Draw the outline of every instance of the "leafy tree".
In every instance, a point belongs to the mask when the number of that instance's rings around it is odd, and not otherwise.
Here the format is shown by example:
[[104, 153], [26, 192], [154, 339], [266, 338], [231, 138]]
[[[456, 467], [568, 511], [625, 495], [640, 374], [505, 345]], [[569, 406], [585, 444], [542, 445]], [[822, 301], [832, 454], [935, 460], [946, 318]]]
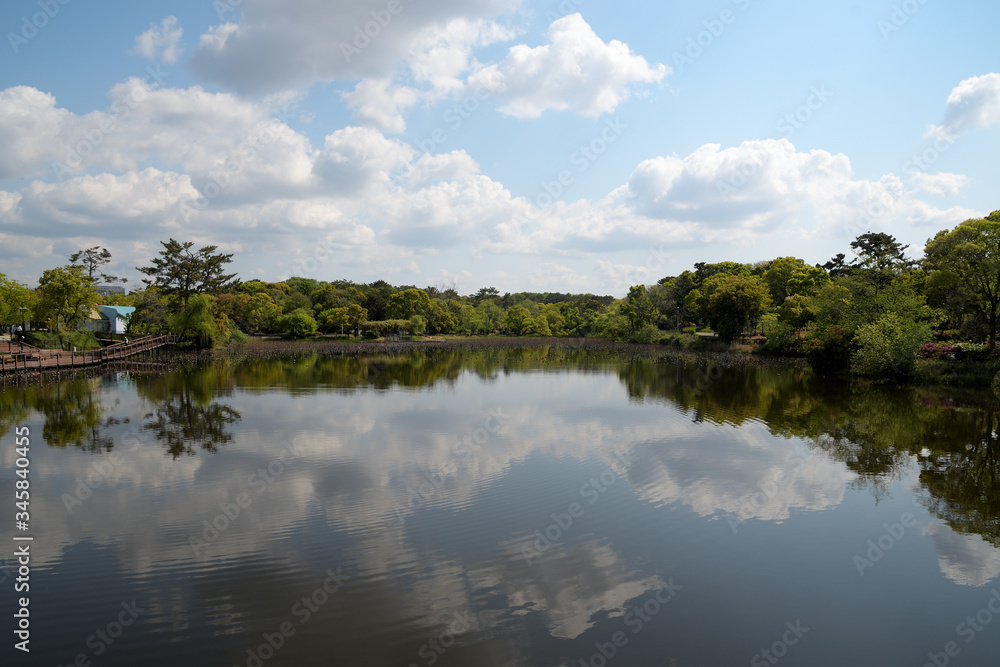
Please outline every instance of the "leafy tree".
[[790, 294], [812, 294], [822, 284], [829, 281], [829, 276], [826, 271], [821, 268], [808, 266], [803, 260], [793, 257], [784, 257], [773, 260], [762, 276], [769, 288], [774, 304], [781, 305]]
[[345, 328], [349, 330], [358, 330], [363, 323], [367, 321], [367, 311], [357, 304], [352, 304], [348, 306], [336, 308], [324, 312], [321, 316], [324, 331], [331, 331], [339, 329], [342, 334]]
[[509, 308], [506, 313], [505, 318], [506, 327], [510, 333], [519, 336], [524, 335], [531, 331], [534, 323], [529, 310], [523, 306], [517, 305]]
[[301, 308], [286, 314], [282, 315], [276, 319], [275, 324], [276, 329], [286, 338], [295, 339], [301, 339], [315, 334], [317, 330], [317, 322], [306, 310]]
[[41, 320], [60, 316], [67, 327], [74, 328], [90, 310], [91, 306], [96, 302], [98, 296], [95, 286], [96, 280], [88, 275], [85, 267], [78, 265], [69, 265], [62, 267], [46, 270], [39, 281], [39, 294], [38, 309]]
[[483, 301], [489, 299], [491, 300], [500, 297], [499, 291], [494, 287], [483, 287], [478, 290], [472, 298], [475, 304], [478, 304]]
[[723, 340], [729, 342], [738, 337], [747, 326], [756, 322], [770, 304], [771, 298], [767, 285], [762, 278], [738, 273], [734, 274], [720, 273], [709, 277], [703, 284], [698, 297], [699, 307], [712, 327]]
[[170, 330], [182, 341], [187, 340], [197, 347], [206, 348], [213, 347], [222, 341], [223, 336], [213, 315], [211, 299], [208, 295], [198, 294], [192, 296], [182, 310], [171, 318]]
[[152, 260], [152, 266], [136, 268], [142, 273], [152, 277], [152, 280], [142, 279], [145, 284], [154, 285], [166, 296], [180, 299], [182, 306], [187, 306], [190, 297], [195, 294], [216, 292], [239, 285], [235, 274], [224, 274], [225, 265], [232, 261], [232, 254], [216, 253], [217, 246], [209, 245], [193, 251], [193, 242], [180, 243], [172, 238], [165, 242], [160, 242], [163, 247], [158, 256]]
[[503, 327], [505, 319], [504, 313], [498, 305], [491, 300], [484, 300], [477, 305], [476, 309], [482, 324], [482, 332], [487, 334], [492, 333]]
[[129, 322], [129, 331], [148, 334], [158, 334], [169, 326], [169, 321], [167, 305], [161, 294], [154, 288], [148, 288], [133, 294], [135, 310]]
[[100, 246], [94, 246], [79, 251], [70, 255], [69, 259], [72, 264], [80, 265], [86, 268], [88, 273], [88, 277], [95, 278], [95, 270], [97, 273], [97, 277], [106, 282], [118, 282], [127, 283], [127, 279], [123, 277], [118, 277], [106, 274], [101, 271], [102, 267], [110, 263], [112, 255], [109, 250]]
[[809, 322], [815, 320], [818, 314], [818, 310], [812, 297], [796, 294], [792, 294], [785, 298], [779, 311], [780, 315], [780, 321], [784, 322], [796, 328], [800, 328]]
[[34, 311], [38, 297], [34, 291], [21, 284], [7, 278], [5, 274], [0, 273], [0, 323], [6, 325], [22, 323], [22, 312], [18, 309], [22, 307]]
[[912, 373], [915, 366], [916, 356], [920, 346], [930, 338], [930, 329], [928, 325], [905, 319], [892, 312], [883, 315], [875, 322], [862, 326], [857, 330], [856, 337], [858, 348], [852, 358], [852, 369], [859, 374], [895, 379], [907, 379]]
[[280, 303], [282, 312], [286, 314], [298, 309], [305, 309], [307, 312], [312, 310], [312, 303], [309, 297], [302, 293], [297, 291], [293, 291]]
[[266, 292], [257, 292], [247, 299], [242, 320], [238, 320], [252, 333], [261, 333], [274, 330], [276, 319], [282, 314], [280, 308]]
[[647, 293], [644, 285], [630, 287], [627, 298], [622, 304], [620, 308], [621, 313], [629, 320], [629, 329], [633, 333], [650, 324], [656, 311]]
[[976, 313], [986, 320], [989, 330], [989, 343], [992, 349], [996, 342], [998, 323], [1000, 319], [1000, 210], [987, 218], [966, 220], [951, 231], [944, 230], [928, 241], [925, 250], [924, 268], [928, 271], [927, 288], [932, 300], [954, 310]]
[[419, 336], [425, 333], [427, 326], [427, 321], [421, 315], [413, 314], [409, 319], [409, 330], [412, 335]]
[[385, 310], [390, 319], [408, 319], [415, 314], [425, 315], [429, 312], [431, 305], [430, 298], [424, 290], [410, 288], [395, 293], [388, 298]]

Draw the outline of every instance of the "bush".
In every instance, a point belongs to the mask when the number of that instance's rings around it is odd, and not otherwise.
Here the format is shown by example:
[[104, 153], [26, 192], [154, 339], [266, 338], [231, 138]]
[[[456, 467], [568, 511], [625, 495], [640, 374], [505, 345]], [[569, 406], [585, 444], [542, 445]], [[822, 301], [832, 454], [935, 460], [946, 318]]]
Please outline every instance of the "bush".
[[798, 331], [790, 324], [783, 322], [777, 322], [766, 328], [766, 335], [760, 345], [760, 351], [765, 354], [784, 355], [798, 354], [800, 352], [799, 345]]
[[298, 308], [287, 314], [278, 317], [275, 322], [276, 327], [283, 337], [289, 339], [301, 339], [315, 334], [318, 327], [316, 320], [306, 312], [304, 308]]
[[648, 324], [635, 331], [629, 333], [625, 338], [626, 341], [632, 343], [655, 343], [660, 336], [659, 330], [653, 324]]
[[425, 333], [427, 326], [427, 321], [421, 315], [415, 314], [409, 318], [409, 330], [412, 336], [421, 336]]
[[682, 329], [682, 333], [689, 334], [694, 334], [697, 332], [697, 328], [694, 326], [687, 326]]
[[837, 373], [848, 370], [851, 363], [851, 346], [849, 340], [840, 327], [814, 325], [796, 335], [798, 350], [806, 356], [811, 367], [819, 373]]
[[1000, 370], [994, 376], [991, 385], [992, 390], [994, 394], [997, 398], [1000, 398]]
[[917, 355], [923, 343], [930, 338], [930, 330], [928, 326], [903, 319], [895, 313], [887, 313], [873, 323], [860, 327], [856, 334], [857, 349], [852, 358], [852, 370], [859, 374], [900, 380], [909, 378], [913, 373]]

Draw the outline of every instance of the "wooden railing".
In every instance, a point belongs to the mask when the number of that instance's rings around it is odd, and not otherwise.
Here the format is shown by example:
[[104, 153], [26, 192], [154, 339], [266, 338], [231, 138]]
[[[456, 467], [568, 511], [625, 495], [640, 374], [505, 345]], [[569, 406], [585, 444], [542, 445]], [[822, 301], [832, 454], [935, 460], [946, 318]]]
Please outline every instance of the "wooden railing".
[[[32, 370], [57, 369], [89, 366], [111, 361], [125, 359], [131, 356], [176, 343], [176, 337], [171, 335], [148, 336], [125, 343], [120, 343], [97, 350], [80, 352], [70, 352], [38, 349], [27, 345], [17, 351], [11, 350], [11, 354], [0, 355], [0, 373]], [[15, 348], [18, 344], [12, 344]]]

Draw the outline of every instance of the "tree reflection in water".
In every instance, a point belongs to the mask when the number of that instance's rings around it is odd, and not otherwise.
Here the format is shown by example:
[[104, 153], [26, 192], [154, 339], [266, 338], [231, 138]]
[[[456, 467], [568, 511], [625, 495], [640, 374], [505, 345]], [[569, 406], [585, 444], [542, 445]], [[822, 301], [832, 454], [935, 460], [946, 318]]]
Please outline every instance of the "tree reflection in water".
[[[908, 467], [917, 465], [926, 506], [959, 532], [979, 534], [1000, 548], [1000, 461], [998, 457], [998, 404], [991, 394], [940, 388], [891, 387], [865, 382], [832, 382], [818, 377], [805, 367], [721, 367], [712, 362], [681, 361], [652, 351], [645, 359], [622, 359], [606, 351], [541, 345], [522, 349], [439, 350], [394, 356], [323, 355], [314, 353], [271, 359], [248, 359], [195, 366], [160, 375], [134, 375], [138, 396], [152, 406], [142, 425], [174, 458], [201, 450], [212, 452], [234, 439], [229, 427], [241, 420], [240, 412], [224, 402], [235, 391], [282, 390], [292, 394], [350, 390], [389, 390], [395, 387], [418, 388], [455, 382], [463, 373], [472, 373], [488, 382], [503, 374], [522, 372], [554, 372], [617, 373], [631, 401], [669, 403], [694, 420], [738, 426], [749, 421], [763, 423], [777, 437], [798, 437], [854, 472], [856, 483], [880, 498]], [[0, 427], [5, 431], [35, 410], [44, 416], [43, 436], [50, 446], [74, 445], [93, 452], [109, 451], [115, 443], [107, 431], [119, 422], [102, 402], [98, 379], [78, 379], [0, 392]]]

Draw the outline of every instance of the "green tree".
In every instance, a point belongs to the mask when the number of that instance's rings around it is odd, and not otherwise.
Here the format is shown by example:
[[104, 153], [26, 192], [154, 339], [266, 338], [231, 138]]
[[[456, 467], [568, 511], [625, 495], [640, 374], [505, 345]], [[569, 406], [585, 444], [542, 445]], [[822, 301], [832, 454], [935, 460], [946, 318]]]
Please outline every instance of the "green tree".
[[98, 298], [95, 286], [96, 280], [88, 275], [85, 267], [77, 264], [45, 270], [39, 281], [39, 290], [38, 313], [41, 319], [55, 318], [60, 316], [67, 327], [74, 328], [89, 311]]
[[829, 275], [824, 269], [807, 265], [803, 260], [793, 257], [782, 257], [772, 261], [762, 277], [768, 286], [775, 305], [781, 305], [788, 296], [793, 294], [808, 295], [812, 294], [823, 284], [829, 281]]
[[7, 278], [5, 274], [0, 273], [0, 324], [9, 325], [16, 324], [20, 325], [22, 321], [22, 313], [19, 309], [23, 307], [29, 311], [34, 311], [38, 297], [34, 291], [21, 284]]
[[892, 312], [883, 315], [876, 321], [858, 328], [855, 338], [858, 348], [852, 356], [852, 370], [860, 374], [900, 380], [908, 378], [914, 370], [917, 353], [921, 345], [930, 338], [930, 329], [928, 325], [905, 319]]
[[352, 304], [348, 306], [336, 308], [324, 312], [322, 316], [324, 330], [331, 331], [339, 329], [342, 334], [345, 328], [349, 330], [358, 330], [361, 325], [367, 321], [367, 311], [358, 304]]
[[517, 305], [509, 308], [506, 313], [505, 318], [506, 327], [509, 332], [517, 336], [521, 336], [526, 334], [531, 331], [534, 323], [529, 310], [523, 306]]
[[95, 279], [95, 270], [97, 273], [97, 277], [106, 282], [118, 282], [127, 283], [127, 279], [123, 277], [118, 277], [106, 274], [100, 269], [110, 263], [112, 255], [109, 250], [100, 246], [94, 246], [79, 251], [70, 255], [69, 259], [72, 264], [81, 265], [87, 269], [88, 276]]
[[315, 334], [317, 330], [317, 322], [306, 310], [301, 308], [286, 314], [282, 315], [276, 319], [275, 324], [276, 329], [286, 338], [295, 339], [301, 339]]
[[211, 348], [222, 341], [222, 334], [213, 315], [211, 299], [208, 295], [198, 294], [192, 296], [182, 310], [171, 318], [170, 330], [182, 341], [188, 341], [197, 347], [206, 348]]
[[630, 287], [628, 295], [620, 307], [620, 311], [628, 319], [630, 331], [634, 333], [652, 322], [656, 310], [647, 294], [644, 284]]
[[984, 318], [989, 327], [989, 345], [995, 346], [1000, 315], [1000, 210], [987, 218], [967, 220], [950, 231], [944, 229], [926, 243], [924, 267], [928, 272], [927, 289], [932, 300], [953, 310], [976, 313]]
[[700, 291], [699, 306], [710, 325], [723, 340], [729, 342], [738, 337], [747, 326], [755, 323], [771, 303], [771, 297], [767, 285], [761, 277], [742, 274], [718, 273], [706, 279]]
[[172, 238], [165, 242], [160, 242], [163, 247], [158, 257], [151, 259], [152, 265], [147, 267], [137, 267], [138, 271], [153, 278], [142, 280], [146, 285], [155, 285], [165, 296], [178, 298], [185, 307], [193, 294], [211, 293], [234, 287], [239, 284], [235, 274], [224, 274], [225, 265], [232, 262], [232, 254], [216, 253], [217, 246], [209, 245], [193, 251], [193, 242], [180, 243]]
[[408, 319], [415, 314], [425, 316], [429, 313], [431, 306], [430, 298], [424, 290], [410, 288], [392, 294], [387, 301], [385, 312], [390, 319]]
[[409, 319], [409, 330], [412, 335], [419, 336], [425, 333], [427, 326], [427, 321], [421, 315], [413, 314]]
[[246, 302], [242, 321], [251, 333], [262, 333], [274, 330], [277, 318], [282, 314], [280, 308], [274, 301], [270, 295], [265, 292], [258, 292], [250, 296]]

